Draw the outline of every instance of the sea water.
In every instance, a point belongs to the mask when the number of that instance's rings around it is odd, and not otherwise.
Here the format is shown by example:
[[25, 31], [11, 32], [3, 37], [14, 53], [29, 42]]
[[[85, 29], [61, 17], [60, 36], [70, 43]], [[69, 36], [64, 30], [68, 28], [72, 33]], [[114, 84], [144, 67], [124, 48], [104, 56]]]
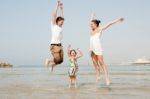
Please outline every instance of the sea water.
[[77, 76], [77, 88], [68, 88], [68, 83], [69, 79], [68, 74], [68, 67], [66, 66], [57, 66], [52, 73], [49, 68], [42, 66], [16, 66], [12, 68], [0, 68], [0, 99], [150, 99], [150, 65], [108, 65], [109, 74], [110, 74], [111, 83], [108, 87], [105, 83], [105, 76], [103, 71], [101, 68], [101, 75], [102, 79], [97, 83], [95, 81], [96, 79], [94, 66], [82, 65], [80, 65], [79, 68]]

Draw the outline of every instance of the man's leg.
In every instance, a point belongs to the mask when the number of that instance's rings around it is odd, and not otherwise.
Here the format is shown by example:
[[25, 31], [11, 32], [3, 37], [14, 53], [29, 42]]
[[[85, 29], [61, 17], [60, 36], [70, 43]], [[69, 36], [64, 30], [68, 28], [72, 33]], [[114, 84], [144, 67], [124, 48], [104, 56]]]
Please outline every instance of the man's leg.
[[52, 53], [54, 60], [53, 58], [54, 64], [51, 65], [52, 69], [51, 67], [51, 73], [53, 71], [54, 67], [60, 63], [60, 54], [58, 53]]
[[[64, 52], [62, 46], [53, 46], [53, 48], [51, 50], [54, 60], [53, 60], [55, 64], [53, 65], [52, 66], [52, 70], [50, 71], [53, 71], [54, 66], [55, 66], [62, 63], [63, 61]], [[59, 51], [59, 49], [60, 49], [60, 50]]]
[[62, 63], [63, 62], [64, 54], [63, 48], [61, 48], [60, 53], [60, 62]]
[[52, 60], [48, 58], [45, 60], [45, 66], [47, 66], [47, 67], [51, 65], [49, 64], [54, 64], [53, 60]]

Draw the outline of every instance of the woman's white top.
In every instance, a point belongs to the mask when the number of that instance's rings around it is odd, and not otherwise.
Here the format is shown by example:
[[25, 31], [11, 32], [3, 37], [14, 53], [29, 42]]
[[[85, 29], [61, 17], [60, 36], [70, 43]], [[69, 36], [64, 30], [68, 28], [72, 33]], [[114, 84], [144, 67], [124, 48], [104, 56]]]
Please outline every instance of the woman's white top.
[[94, 54], [98, 55], [102, 55], [103, 53], [103, 51], [101, 45], [101, 39], [102, 31], [96, 33], [95, 34], [90, 36], [90, 51], [94, 52]]
[[57, 44], [61, 43], [62, 37], [62, 28], [55, 24], [54, 25], [51, 21], [51, 34], [52, 32], [51, 39], [51, 44]]

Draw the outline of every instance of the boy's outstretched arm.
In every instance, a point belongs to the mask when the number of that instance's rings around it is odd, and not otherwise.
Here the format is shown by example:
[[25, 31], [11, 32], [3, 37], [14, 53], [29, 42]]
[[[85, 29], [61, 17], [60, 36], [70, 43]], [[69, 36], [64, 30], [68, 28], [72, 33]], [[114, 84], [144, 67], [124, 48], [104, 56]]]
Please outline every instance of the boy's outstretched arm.
[[68, 52], [68, 57], [70, 57], [70, 51], [71, 45], [68, 45], [67, 54]]
[[77, 49], [80, 54], [80, 55], [76, 57], [79, 58], [83, 57], [83, 55], [82, 51], [78, 48]]

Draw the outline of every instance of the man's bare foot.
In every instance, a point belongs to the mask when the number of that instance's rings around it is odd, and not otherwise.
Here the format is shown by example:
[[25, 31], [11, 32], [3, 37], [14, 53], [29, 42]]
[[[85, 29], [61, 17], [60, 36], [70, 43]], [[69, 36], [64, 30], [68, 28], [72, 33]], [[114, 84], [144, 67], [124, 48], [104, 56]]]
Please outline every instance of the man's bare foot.
[[53, 64], [55, 63], [50, 59], [47, 58], [45, 61], [45, 66], [48, 67], [52, 65]]
[[49, 63], [49, 59], [47, 58], [45, 61], [45, 66], [47, 67]]
[[51, 67], [51, 72], [53, 72], [54, 68], [56, 65], [57, 64], [52, 64]]

